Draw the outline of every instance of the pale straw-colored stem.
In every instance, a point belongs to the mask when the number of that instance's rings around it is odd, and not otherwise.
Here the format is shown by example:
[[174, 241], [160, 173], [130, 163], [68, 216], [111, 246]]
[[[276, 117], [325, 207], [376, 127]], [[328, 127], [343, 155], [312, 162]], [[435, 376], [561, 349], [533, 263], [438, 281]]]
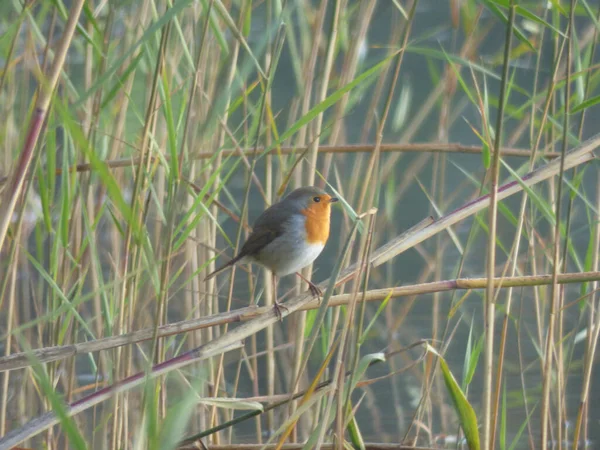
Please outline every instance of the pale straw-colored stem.
[[[0, 372], [19, 369], [31, 366], [31, 358], [40, 363], [46, 363], [81, 354], [103, 351], [121, 346], [134, 344], [152, 339], [153, 328], [146, 328], [141, 330], [91, 341], [54, 347], [48, 347], [10, 355], [0, 358]], [[460, 278], [458, 279], [437, 281], [397, 287], [367, 290], [359, 302], [381, 301], [389, 295], [393, 299], [448, 291], [485, 289], [488, 278]], [[161, 326], [158, 330], [157, 337], [161, 338], [226, 324], [244, 322], [259, 317], [273, 309], [269, 306], [260, 307], [250, 306], [209, 316], [181, 321]], [[552, 275], [538, 275], [494, 278], [494, 284], [497, 289], [505, 288], [542, 286], [551, 285]], [[600, 281], [600, 271], [559, 274], [558, 284], [567, 284]], [[353, 294], [341, 294], [330, 297], [329, 307], [346, 305], [353, 299]], [[296, 309], [302, 311], [318, 309], [319, 303], [315, 298]], [[293, 301], [300, 297], [294, 297]]]
[[489, 229], [487, 251], [487, 270], [488, 284], [486, 292], [484, 311], [484, 337], [485, 335], [483, 370], [483, 423], [482, 446], [483, 450], [488, 450], [494, 445], [491, 441], [492, 434], [492, 403], [493, 381], [495, 313], [494, 282], [496, 260], [496, 241], [498, 201], [498, 189], [500, 165], [500, 142], [503, 137], [503, 119], [509, 73], [510, 55], [515, 14], [514, 0], [511, 0], [504, 47], [504, 55], [502, 79], [500, 85], [499, 102], [495, 132], [494, 151], [490, 182], [490, 206], [488, 218]]
[[[566, 111], [563, 125], [562, 150], [563, 155], [559, 161], [559, 181], [557, 185], [555, 215], [556, 220], [553, 241], [552, 274], [553, 280], [550, 298], [550, 308], [543, 360], [541, 414], [541, 429], [540, 444], [541, 448], [547, 448], [548, 442], [548, 432], [550, 416], [550, 391], [551, 385], [555, 380], [558, 384], [558, 400], [556, 405], [557, 425], [557, 433], [558, 449], [562, 448], [562, 403], [561, 399], [562, 377], [562, 336], [555, 336], [555, 329], [562, 331], [561, 293], [557, 281], [560, 270], [561, 215], [562, 208], [563, 176], [567, 168], [564, 162], [567, 149], [568, 123], [569, 115]], [[568, 29], [569, 36], [564, 39], [563, 43], [566, 47], [567, 53], [567, 81], [565, 90], [567, 110], [568, 111], [570, 92], [570, 65], [571, 43], [570, 39], [573, 27], [574, 5], [572, 1]], [[556, 352], [555, 345], [559, 346], [557, 357], [558, 361], [557, 373], [553, 375], [553, 362]]]

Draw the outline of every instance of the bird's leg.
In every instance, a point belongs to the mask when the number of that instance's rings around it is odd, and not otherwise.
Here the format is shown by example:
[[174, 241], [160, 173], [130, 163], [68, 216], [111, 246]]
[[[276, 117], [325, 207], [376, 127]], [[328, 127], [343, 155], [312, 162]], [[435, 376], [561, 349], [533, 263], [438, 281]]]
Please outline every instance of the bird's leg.
[[273, 289], [272, 294], [273, 292], [273, 298], [274, 308], [275, 312], [281, 322], [283, 320], [282, 313], [282, 309], [284, 309], [288, 312], [288, 308], [282, 304], [278, 302], [277, 297], [278, 299], [277, 292], [277, 276], [274, 274], [272, 274]]
[[313, 296], [317, 298], [322, 297], [323, 293], [320, 288], [313, 283], [305, 277], [299, 272], [296, 272], [297, 277], [298, 276], [303, 280], [309, 285], [309, 289], [311, 292]]

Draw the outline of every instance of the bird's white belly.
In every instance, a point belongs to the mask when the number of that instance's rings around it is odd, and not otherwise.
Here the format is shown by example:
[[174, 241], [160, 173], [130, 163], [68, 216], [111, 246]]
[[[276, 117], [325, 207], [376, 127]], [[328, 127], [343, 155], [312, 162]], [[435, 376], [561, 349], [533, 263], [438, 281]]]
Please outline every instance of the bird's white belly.
[[317, 258], [324, 248], [324, 244], [305, 244], [301, 250], [297, 250], [297, 254], [292, 259], [291, 257], [288, 264], [283, 264], [277, 271], [277, 276], [283, 276], [297, 272], [309, 265]]
[[323, 250], [325, 244], [318, 244], [300, 243], [305, 239], [302, 237], [295, 237], [291, 239], [288, 235], [288, 238], [281, 238], [277, 239], [266, 247], [255, 260], [255, 261], [271, 270], [276, 275], [280, 277], [294, 273], [311, 264]]

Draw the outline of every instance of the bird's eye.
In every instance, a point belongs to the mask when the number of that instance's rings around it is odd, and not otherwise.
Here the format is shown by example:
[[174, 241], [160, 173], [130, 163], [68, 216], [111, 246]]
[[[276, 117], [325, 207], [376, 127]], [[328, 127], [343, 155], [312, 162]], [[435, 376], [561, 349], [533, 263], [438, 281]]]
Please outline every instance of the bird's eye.
[[313, 200], [316, 204], [317, 203], [320, 202], [321, 198], [317, 196], [318, 197], [314, 197]]

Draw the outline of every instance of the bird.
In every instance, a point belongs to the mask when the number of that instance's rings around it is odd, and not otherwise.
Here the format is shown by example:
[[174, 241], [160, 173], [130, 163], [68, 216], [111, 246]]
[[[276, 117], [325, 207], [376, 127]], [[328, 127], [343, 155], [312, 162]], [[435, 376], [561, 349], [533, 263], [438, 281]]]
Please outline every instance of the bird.
[[308, 283], [311, 292], [316, 298], [323, 294], [318, 287], [298, 272], [309, 265], [320, 255], [329, 237], [330, 229], [331, 204], [337, 202], [338, 198], [330, 196], [322, 189], [312, 186], [308, 186], [295, 189], [280, 201], [270, 206], [258, 217], [248, 238], [237, 255], [205, 277], [207, 281], [235, 264], [255, 263], [270, 270], [272, 274], [275, 313], [282, 321], [282, 309], [288, 309], [277, 301], [277, 279], [294, 273]]

